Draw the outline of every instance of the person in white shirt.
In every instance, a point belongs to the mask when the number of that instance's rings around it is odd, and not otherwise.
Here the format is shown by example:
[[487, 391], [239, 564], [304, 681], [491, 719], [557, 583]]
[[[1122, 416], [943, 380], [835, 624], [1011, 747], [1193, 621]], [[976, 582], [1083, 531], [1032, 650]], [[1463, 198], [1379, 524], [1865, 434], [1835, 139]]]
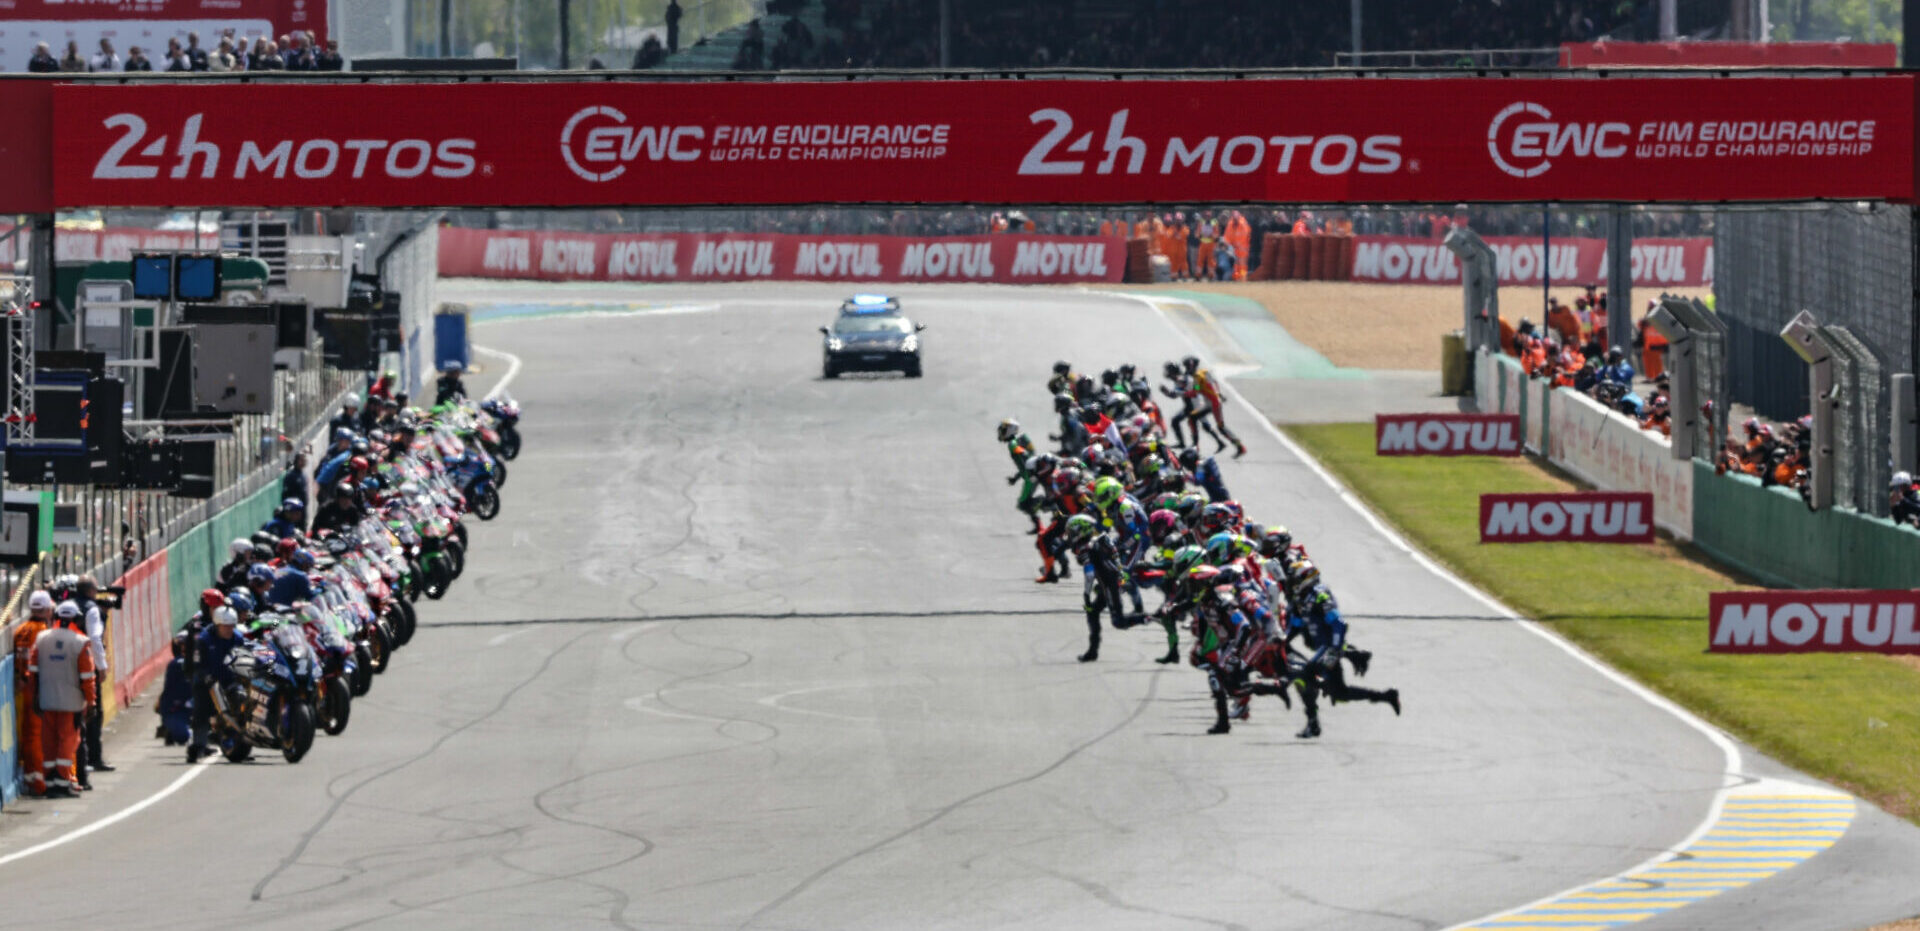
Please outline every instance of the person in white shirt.
[[111, 40], [103, 37], [99, 41], [99, 51], [89, 59], [88, 67], [90, 72], [118, 72], [122, 70], [122, 63], [112, 44]]

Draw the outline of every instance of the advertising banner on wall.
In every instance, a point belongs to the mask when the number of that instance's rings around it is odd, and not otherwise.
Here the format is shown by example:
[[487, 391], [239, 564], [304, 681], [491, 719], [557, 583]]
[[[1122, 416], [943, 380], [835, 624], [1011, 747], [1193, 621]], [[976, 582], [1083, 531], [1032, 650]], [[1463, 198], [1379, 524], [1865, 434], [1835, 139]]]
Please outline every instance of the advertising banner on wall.
[[1916, 621], [1916, 610], [1920, 605], [1920, 592], [1904, 590], [1784, 590], [1715, 592], [1709, 595], [1709, 652], [1744, 653], [1861, 652], [1920, 654], [1920, 621]]
[[1016, 283], [1119, 282], [1126, 267], [1125, 240], [1114, 238], [1009, 235], [962, 237], [851, 236], [705, 233], [669, 234], [606, 234], [532, 231], [518, 232], [443, 228], [439, 234], [439, 274], [445, 277], [465, 277], [599, 281], [678, 281], [802, 280], [862, 282], [965, 281]]
[[1644, 430], [1631, 418], [1608, 409], [1586, 395], [1563, 388], [1548, 394], [1551, 426], [1546, 451], [1549, 460], [1591, 484], [1604, 489], [1649, 491], [1653, 497], [1655, 522], [1679, 538], [1692, 538], [1694, 472], [1691, 459], [1674, 459], [1668, 439], [1657, 432]]
[[1376, 414], [1376, 454], [1383, 456], [1464, 456], [1468, 455], [1519, 456], [1522, 450], [1520, 417], [1514, 414], [1469, 414], [1422, 413], [1418, 414]]
[[1239, 80], [1024, 80], [698, 83], [517, 81], [446, 84], [56, 84], [54, 196], [60, 206], [542, 206], [953, 202], [1043, 204], [1262, 202], [1361, 203], [1913, 199], [1914, 84], [1910, 76], [1750, 78], [1670, 77], [1254, 78]]
[[[1484, 236], [1495, 255], [1500, 285], [1540, 285], [1547, 275], [1554, 285], [1606, 285], [1607, 252], [1605, 240], [1597, 238], [1555, 238], [1548, 242], [1536, 236]], [[1459, 285], [1461, 272], [1457, 257], [1437, 240], [1412, 236], [1356, 235], [1352, 280], [1387, 283]], [[1635, 286], [1657, 288], [1710, 286], [1713, 282], [1713, 242], [1711, 237], [1684, 238], [1638, 238], [1632, 245], [1631, 272]]]
[[1482, 494], [1480, 501], [1481, 543], [1588, 542], [1619, 543], [1652, 542], [1652, 495], [1638, 492], [1577, 492], [1528, 494]]

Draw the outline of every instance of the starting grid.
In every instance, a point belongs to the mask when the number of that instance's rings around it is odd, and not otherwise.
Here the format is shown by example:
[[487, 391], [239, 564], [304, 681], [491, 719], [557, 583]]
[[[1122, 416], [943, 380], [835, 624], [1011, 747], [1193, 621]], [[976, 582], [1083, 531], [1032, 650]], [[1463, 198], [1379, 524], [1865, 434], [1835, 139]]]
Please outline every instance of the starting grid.
[[1730, 792], [1709, 826], [1697, 838], [1648, 865], [1451, 931], [1602, 931], [1644, 921], [1778, 875], [1830, 848], [1842, 837], [1858, 812], [1852, 796], [1778, 781], [1765, 781]]

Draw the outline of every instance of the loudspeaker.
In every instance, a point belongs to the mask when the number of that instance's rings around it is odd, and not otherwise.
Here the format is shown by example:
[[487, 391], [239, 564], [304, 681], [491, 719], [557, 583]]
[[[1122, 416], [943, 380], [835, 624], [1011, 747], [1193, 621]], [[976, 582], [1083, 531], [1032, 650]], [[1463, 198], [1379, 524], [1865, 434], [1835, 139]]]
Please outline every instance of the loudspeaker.
[[171, 489], [179, 486], [178, 440], [144, 440], [126, 444], [123, 459], [123, 487], [151, 489]]
[[345, 311], [327, 310], [321, 313], [316, 321], [316, 328], [324, 341], [323, 357], [327, 365], [342, 371], [375, 371], [378, 366], [378, 359], [372, 348], [370, 315]]
[[307, 349], [311, 344], [313, 325], [313, 311], [310, 305], [304, 302], [277, 302], [272, 305], [277, 329], [276, 349]]
[[35, 357], [36, 367], [43, 370], [77, 370], [84, 371], [93, 378], [99, 378], [105, 375], [105, 353], [73, 350], [37, 350]]
[[196, 411], [193, 394], [195, 373], [193, 341], [189, 330], [168, 328], [160, 330], [153, 336], [158, 336], [157, 368], [147, 370], [140, 408], [144, 419], [162, 419], [172, 416], [190, 416]]
[[97, 485], [117, 485], [121, 480], [124, 467], [123, 459], [125, 442], [124, 425], [124, 406], [125, 383], [117, 379], [95, 378], [88, 383], [87, 434], [87, 457], [91, 466], [90, 482]]
[[91, 481], [91, 471], [88, 457], [83, 454], [55, 455], [10, 452], [5, 457], [5, 478], [7, 482], [18, 485], [73, 484], [85, 484]]
[[214, 477], [216, 457], [214, 441], [182, 441], [177, 443], [177, 457], [178, 487], [169, 496], [188, 498], [211, 498], [214, 493]]

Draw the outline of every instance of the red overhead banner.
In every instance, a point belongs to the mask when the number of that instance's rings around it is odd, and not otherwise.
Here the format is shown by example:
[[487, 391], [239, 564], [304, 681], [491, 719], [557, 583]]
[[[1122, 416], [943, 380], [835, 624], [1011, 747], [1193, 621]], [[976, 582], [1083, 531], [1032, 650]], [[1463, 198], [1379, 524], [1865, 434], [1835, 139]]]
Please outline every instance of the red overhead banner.
[[54, 194], [61, 206], [506, 206], [964, 202], [1015, 203], [1729, 201], [1825, 198], [1911, 200], [1914, 192], [1914, 88], [1910, 76], [1881, 77], [1369, 78], [1095, 81], [1084, 80], [689, 83], [185, 84], [57, 85]]
[[1653, 541], [1652, 517], [1654, 512], [1652, 494], [1642, 492], [1579, 492], [1575, 493], [1483, 494], [1480, 499], [1481, 543], [1576, 542], [1632, 543]]
[[1915, 621], [1920, 592], [1901, 590], [1788, 590], [1780, 591], [1734, 591], [1709, 594], [1709, 651], [1733, 653], [1857, 652], [1920, 654], [1920, 628]]
[[[1539, 285], [1547, 272], [1555, 285], [1606, 285], [1606, 240], [1595, 238], [1554, 238], [1545, 243], [1539, 236], [1484, 236], [1494, 253], [1500, 285]], [[1352, 280], [1391, 283], [1459, 285], [1461, 272], [1457, 257], [1438, 240], [1409, 236], [1356, 235]], [[1713, 241], [1711, 237], [1634, 239], [1630, 261], [1633, 284], [1643, 287], [1699, 287], [1713, 284]]]
[[1376, 454], [1382, 456], [1448, 456], [1481, 455], [1516, 457], [1522, 454], [1520, 417], [1516, 414], [1419, 413], [1415, 414], [1376, 414]]
[[963, 237], [813, 236], [774, 234], [606, 234], [555, 232], [515, 232], [446, 228], [439, 234], [439, 272], [442, 276], [554, 280], [623, 281], [680, 281], [796, 280], [897, 282], [920, 281], [981, 281], [1026, 284], [1121, 280], [1127, 260], [1124, 239], [1017, 235]]

